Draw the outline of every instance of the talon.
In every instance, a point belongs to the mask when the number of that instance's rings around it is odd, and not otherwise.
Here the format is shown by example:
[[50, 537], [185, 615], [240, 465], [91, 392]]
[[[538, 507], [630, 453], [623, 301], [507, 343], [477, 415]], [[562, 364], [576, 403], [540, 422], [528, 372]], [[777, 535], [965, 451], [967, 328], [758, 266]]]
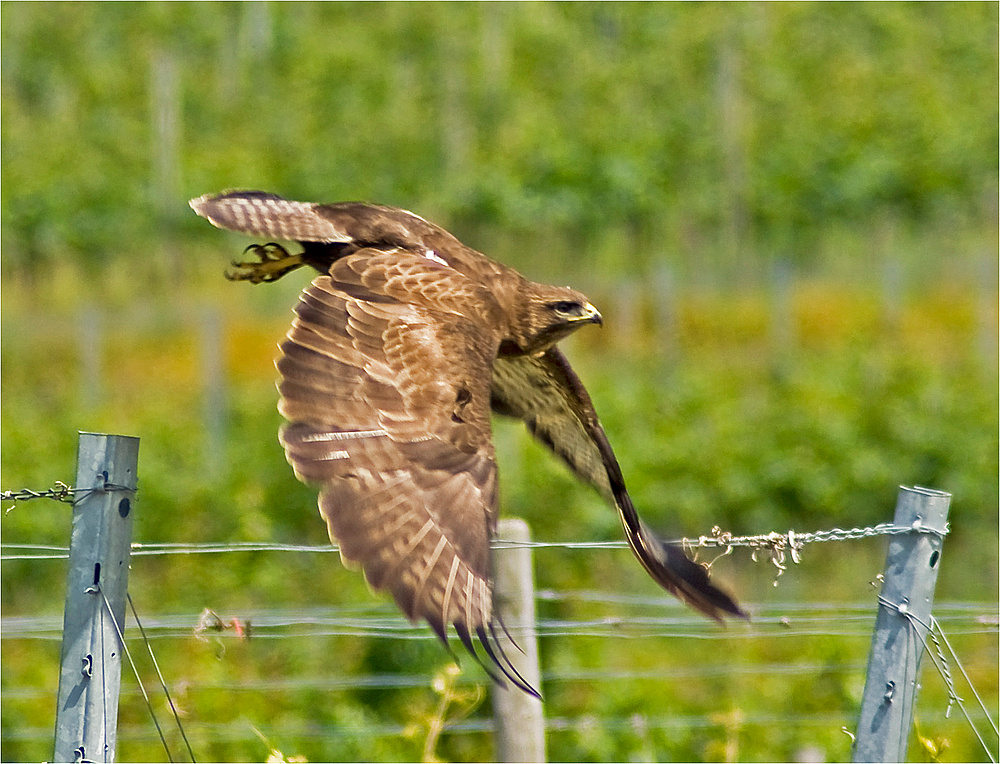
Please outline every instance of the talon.
[[301, 255], [292, 255], [283, 247], [276, 243], [272, 242], [264, 245], [254, 244], [250, 245], [244, 250], [244, 254], [250, 253], [258, 259], [243, 262], [233, 260], [230, 267], [224, 273], [225, 278], [234, 281], [249, 281], [254, 284], [272, 282], [277, 280], [290, 271], [300, 267], [303, 263]]
[[260, 257], [269, 261], [278, 261], [292, 257], [284, 247], [274, 242], [270, 242], [261, 247]]

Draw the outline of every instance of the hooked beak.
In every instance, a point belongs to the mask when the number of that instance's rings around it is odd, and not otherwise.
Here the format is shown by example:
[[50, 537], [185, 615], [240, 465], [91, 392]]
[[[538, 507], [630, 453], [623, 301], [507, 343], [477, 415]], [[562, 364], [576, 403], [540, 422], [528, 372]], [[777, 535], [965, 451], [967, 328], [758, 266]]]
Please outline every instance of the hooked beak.
[[583, 312], [579, 317], [575, 319], [577, 322], [584, 323], [593, 323], [602, 326], [603, 324], [603, 319], [600, 313], [591, 303], [587, 302], [584, 307]]

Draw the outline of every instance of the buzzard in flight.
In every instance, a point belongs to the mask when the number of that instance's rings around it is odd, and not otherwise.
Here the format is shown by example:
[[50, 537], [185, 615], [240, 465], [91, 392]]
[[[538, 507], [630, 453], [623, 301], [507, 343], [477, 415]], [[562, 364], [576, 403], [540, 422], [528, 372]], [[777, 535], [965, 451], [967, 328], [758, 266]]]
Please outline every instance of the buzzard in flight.
[[638, 516], [625, 487], [622, 472], [587, 393], [556, 343], [585, 324], [601, 324], [601, 314], [580, 292], [537, 283], [467, 247], [443, 229], [405, 210], [362, 203], [315, 204], [290, 201], [269, 193], [250, 191], [203, 196], [190, 202], [195, 212], [220, 228], [300, 243], [303, 251], [293, 254], [275, 243], [248, 247], [257, 260], [234, 264], [227, 277], [256, 283], [272, 281], [305, 264], [321, 272], [303, 292], [278, 362], [280, 411], [287, 420], [279, 437], [298, 479], [320, 485], [319, 509], [345, 560], [360, 564], [374, 589], [388, 589], [408, 619], [425, 619], [446, 645], [449, 623], [474, 657], [474, 634], [493, 663], [519, 688], [534, 693], [497, 647], [492, 598], [490, 547], [498, 516], [497, 467], [491, 433], [490, 412], [522, 419], [530, 432], [618, 508], [629, 545], [646, 570], [662, 587], [711, 618], [746, 615], [729, 596], [711, 584], [705, 568], [658, 540]]

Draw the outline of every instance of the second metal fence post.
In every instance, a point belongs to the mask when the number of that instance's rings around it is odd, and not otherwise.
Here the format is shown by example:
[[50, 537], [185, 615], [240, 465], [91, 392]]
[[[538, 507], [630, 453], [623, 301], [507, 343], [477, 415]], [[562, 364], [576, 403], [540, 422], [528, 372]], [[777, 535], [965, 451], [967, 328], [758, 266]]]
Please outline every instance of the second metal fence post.
[[869, 659], [865, 686], [853, 755], [853, 762], [905, 762], [925, 638], [930, 628], [934, 594], [951, 495], [943, 492], [922, 488], [901, 487], [894, 516], [894, 525], [913, 528], [912, 532], [891, 536]]

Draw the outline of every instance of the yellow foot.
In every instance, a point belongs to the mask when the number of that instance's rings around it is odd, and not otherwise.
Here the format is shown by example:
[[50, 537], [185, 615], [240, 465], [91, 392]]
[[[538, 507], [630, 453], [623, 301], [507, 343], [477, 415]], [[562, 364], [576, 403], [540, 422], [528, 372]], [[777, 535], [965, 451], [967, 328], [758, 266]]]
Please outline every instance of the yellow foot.
[[231, 265], [225, 272], [225, 277], [230, 280], [237, 281], [245, 280], [255, 284], [275, 281], [287, 273], [303, 265], [302, 257], [298, 254], [294, 255], [288, 253], [286, 249], [277, 243], [269, 243], [264, 245], [251, 245], [244, 250], [244, 254], [249, 253], [260, 259], [256, 261], [249, 261], [243, 262], [233, 261]]

